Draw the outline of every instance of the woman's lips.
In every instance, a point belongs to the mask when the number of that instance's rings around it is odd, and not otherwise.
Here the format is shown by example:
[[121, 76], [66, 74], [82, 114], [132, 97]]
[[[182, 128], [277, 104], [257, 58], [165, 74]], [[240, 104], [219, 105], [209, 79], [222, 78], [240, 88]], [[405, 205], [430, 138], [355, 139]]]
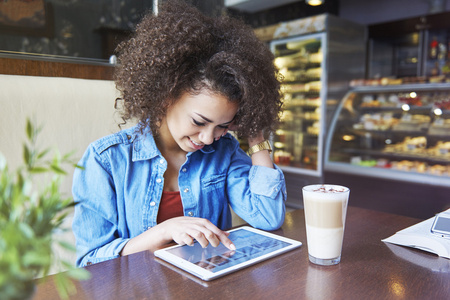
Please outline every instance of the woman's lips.
[[189, 140], [193, 148], [197, 150], [202, 149], [204, 146], [204, 144], [198, 144], [193, 141], [193, 140], [189, 138]]

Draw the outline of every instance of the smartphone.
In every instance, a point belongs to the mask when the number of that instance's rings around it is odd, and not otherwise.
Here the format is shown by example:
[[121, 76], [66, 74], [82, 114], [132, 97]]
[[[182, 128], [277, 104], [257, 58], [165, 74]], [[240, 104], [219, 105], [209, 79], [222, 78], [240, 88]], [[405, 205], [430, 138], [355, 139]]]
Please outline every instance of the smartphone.
[[431, 228], [431, 233], [435, 234], [444, 238], [450, 238], [450, 212], [445, 211], [447, 212], [440, 213], [436, 215], [433, 224]]

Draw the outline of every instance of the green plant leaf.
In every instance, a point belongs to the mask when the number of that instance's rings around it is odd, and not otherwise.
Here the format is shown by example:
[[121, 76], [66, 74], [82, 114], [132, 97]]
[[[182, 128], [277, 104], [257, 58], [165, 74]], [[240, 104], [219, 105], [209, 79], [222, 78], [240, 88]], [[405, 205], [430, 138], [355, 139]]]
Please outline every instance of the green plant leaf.
[[30, 119], [27, 118], [26, 125], [26, 130], [27, 138], [30, 140], [32, 140], [33, 135], [34, 131], [33, 126], [30, 120]]
[[72, 165], [76, 168], [83, 170], [84, 170], [84, 167], [77, 164]]
[[65, 175], [68, 173], [65, 171], [57, 165], [53, 164], [50, 166], [53, 171], [59, 174]]
[[63, 299], [68, 299], [69, 295], [75, 293], [76, 290], [74, 285], [67, 276], [63, 276], [62, 273], [58, 273], [54, 275], [54, 280], [59, 296]]
[[77, 280], [87, 280], [91, 278], [91, 273], [85, 269], [81, 268], [74, 268], [72, 269], [71, 269], [67, 272], [69, 276], [70, 277]]
[[74, 154], [75, 156], [76, 151], [72, 151], [68, 153], [63, 155], [62, 159], [64, 160], [62, 161], [66, 161], [69, 160]]
[[44, 173], [49, 171], [49, 169], [45, 167], [41, 167], [43, 166], [39, 167], [34, 167], [29, 170], [29, 172], [34, 173]]
[[65, 249], [73, 251], [77, 250], [76, 249], [74, 245], [68, 242], [64, 241], [59, 241], [58, 244]]
[[23, 255], [22, 259], [24, 266], [41, 266], [45, 265], [49, 263], [49, 259], [44, 259], [40, 253], [36, 252], [28, 251]]
[[47, 155], [50, 150], [48, 147], [47, 149], [44, 149], [46, 150], [40, 152], [37, 156], [37, 159], [41, 159], [46, 155]]
[[26, 144], [24, 144], [23, 147], [23, 158], [26, 165], [29, 166], [31, 165], [31, 160], [32, 162], [30, 150]]
[[28, 224], [24, 223], [19, 223], [18, 225], [18, 229], [19, 229], [21, 233], [23, 233], [26, 238], [31, 239], [35, 237], [34, 232], [34, 231]]

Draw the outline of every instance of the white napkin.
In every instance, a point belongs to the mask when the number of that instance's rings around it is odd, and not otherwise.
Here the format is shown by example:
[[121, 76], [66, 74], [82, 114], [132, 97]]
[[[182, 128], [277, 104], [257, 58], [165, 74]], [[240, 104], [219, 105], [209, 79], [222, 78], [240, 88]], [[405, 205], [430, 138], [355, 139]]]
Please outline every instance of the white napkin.
[[387, 238], [382, 240], [384, 242], [415, 248], [436, 254], [441, 257], [445, 258], [450, 259], [450, 239], [443, 238], [438, 236], [431, 233], [431, 227], [434, 221], [434, 217], [426, 220], [402, 230]]

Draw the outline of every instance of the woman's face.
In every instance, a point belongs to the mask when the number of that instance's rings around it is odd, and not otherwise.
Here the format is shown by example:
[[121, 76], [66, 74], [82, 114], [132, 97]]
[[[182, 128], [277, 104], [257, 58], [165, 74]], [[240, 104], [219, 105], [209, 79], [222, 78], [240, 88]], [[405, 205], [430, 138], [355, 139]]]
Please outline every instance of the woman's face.
[[205, 146], [213, 143], [215, 139], [219, 138], [227, 131], [237, 112], [238, 108], [238, 103], [228, 101], [228, 99], [220, 95], [212, 93], [204, 89], [201, 93], [197, 94], [184, 93], [176, 103], [168, 108], [164, 123], [168, 132], [172, 136], [173, 140], [183, 151], [192, 152], [199, 150]]

